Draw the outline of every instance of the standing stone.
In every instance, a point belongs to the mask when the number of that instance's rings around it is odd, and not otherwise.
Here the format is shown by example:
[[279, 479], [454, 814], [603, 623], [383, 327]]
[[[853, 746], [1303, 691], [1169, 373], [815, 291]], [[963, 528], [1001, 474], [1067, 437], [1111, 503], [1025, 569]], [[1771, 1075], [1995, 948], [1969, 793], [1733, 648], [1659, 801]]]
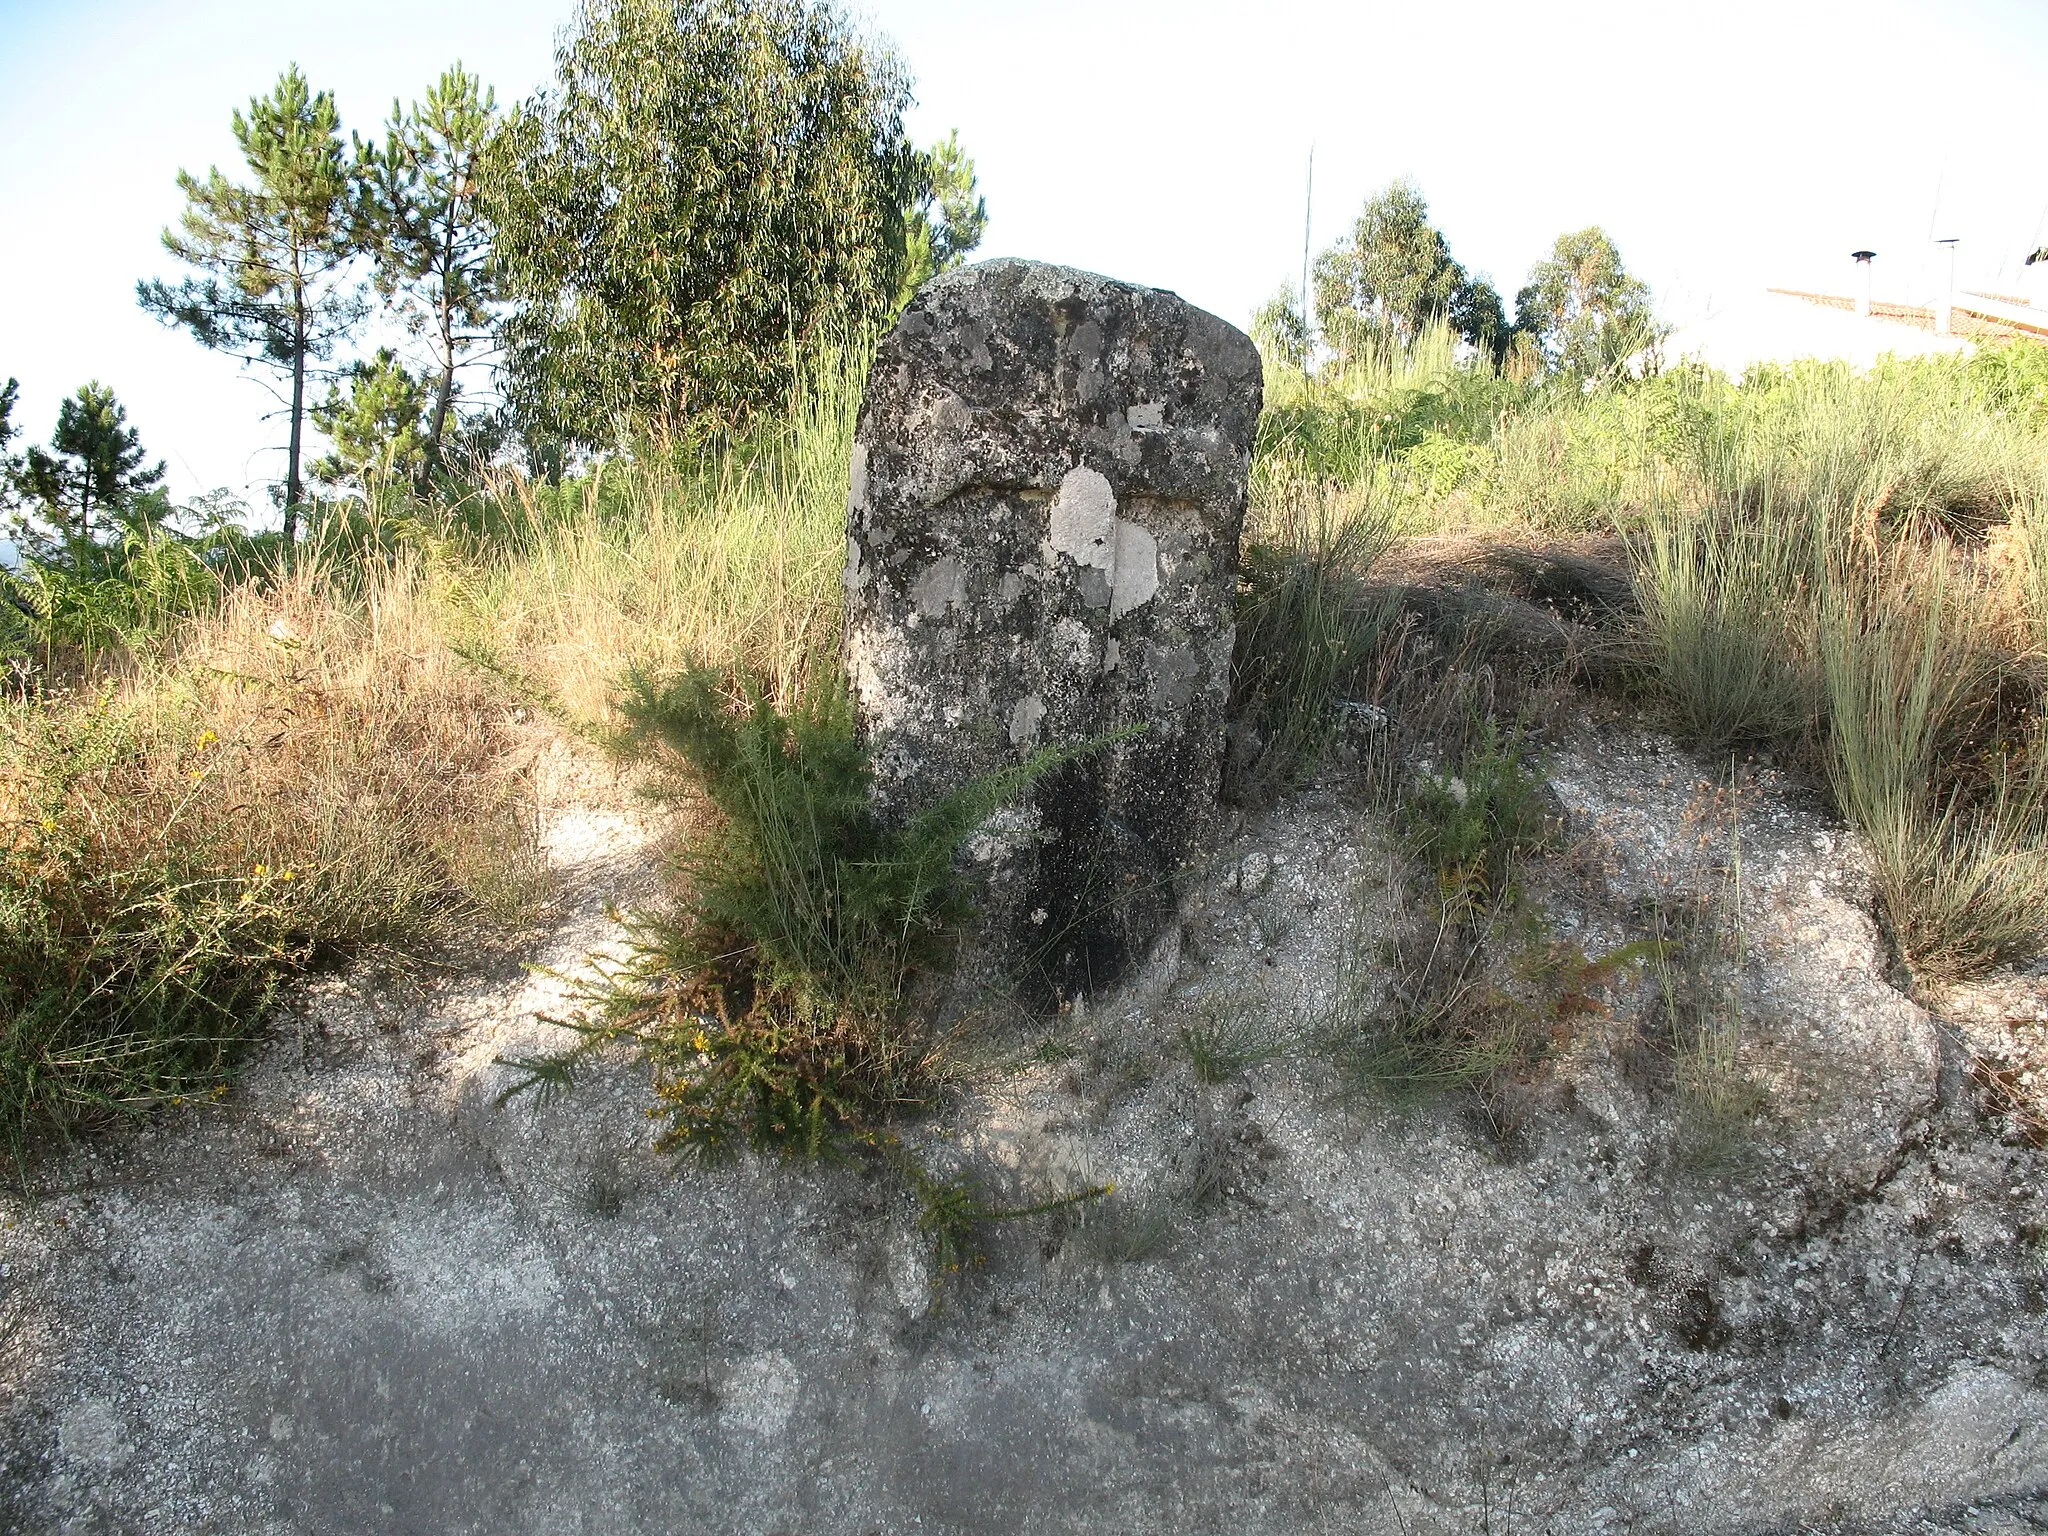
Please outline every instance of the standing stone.
[[847, 656], [885, 814], [900, 818], [978, 776], [1025, 760], [1042, 747], [1079, 744], [1137, 726], [1137, 734], [1058, 769], [970, 841], [984, 967], [1006, 976], [1038, 1007], [1105, 988], [1175, 917], [1180, 881], [1214, 826], [1233, 640], [1233, 606], [1250, 455], [1263, 392], [1260, 358], [1245, 334], [1172, 294], [1039, 263], [1001, 260], [962, 269], [927, 284], [877, 351], [854, 449], [849, 515]]

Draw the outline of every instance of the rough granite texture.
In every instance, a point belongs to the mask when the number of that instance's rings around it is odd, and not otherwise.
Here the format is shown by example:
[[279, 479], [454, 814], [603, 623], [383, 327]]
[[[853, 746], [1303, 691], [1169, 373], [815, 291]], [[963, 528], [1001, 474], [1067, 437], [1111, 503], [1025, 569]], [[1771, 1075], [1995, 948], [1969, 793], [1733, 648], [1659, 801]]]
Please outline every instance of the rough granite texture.
[[1174, 914], [1189, 858], [1213, 822], [1233, 638], [1232, 607], [1250, 452], [1262, 397], [1261, 361], [1247, 336], [1171, 294], [1033, 262], [995, 260], [927, 284], [877, 351], [854, 453], [849, 506], [847, 654], [886, 810], [903, 816], [980, 776], [1025, 761], [1040, 749], [1136, 732], [1053, 772], [974, 840], [987, 964], [1042, 1005], [1104, 989], [1143, 952]]
[[[467, 968], [409, 991], [367, 974], [327, 982], [299, 1001], [229, 1097], [88, 1140], [0, 1193], [0, 1532], [25, 1536], [581, 1536], [1157, 1533], [1191, 1536], [2007, 1536], [2048, 1530], [2048, 1163], [1986, 1118], [1928, 1015], [1886, 985], [1862, 853], [1841, 828], [1771, 783], [1742, 806], [1744, 1073], [1766, 1096], [1732, 1164], [1689, 1165], [1670, 1082], [1641, 1068], [1638, 1010], [1584, 1020], [1510, 1147], [1455, 1093], [1405, 1108], [1342, 1099], [1315, 1037], [1348, 968], [1403, 926], [1404, 859], [1390, 828], [1335, 767], [1325, 781], [1223, 836], [1177, 923], [1125, 989], [1008, 1057], [982, 1060], [936, 1113], [902, 1126], [934, 1166], [971, 1168], [1004, 1200], [1114, 1179], [1116, 1194], [1075, 1214], [990, 1225], [987, 1264], [938, 1290], [903, 1181], [869, 1170], [755, 1159], [704, 1169], [653, 1152], [645, 1074], [618, 1060], [545, 1109], [492, 1108], [511, 1075], [496, 1059], [557, 1043], [568, 973], [619, 938], [610, 903], [645, 900], [661, 870], [649, 829], [620, 805], [553, 801], [547, 836], [569, 896], [534, 970]], [[1547, 764], [1575, 832], [1530, 878], [1549, 930], [1599, 952], [1633, 932], [1644, 902], [1720, 886], [1730, 838], [1715, 797], [1725, 769], [1630, 732], [1564, 742]], [[1279, 1052], [1213, 1084], [1194, 1074], [1181, 1030], [1234, 1019]]]

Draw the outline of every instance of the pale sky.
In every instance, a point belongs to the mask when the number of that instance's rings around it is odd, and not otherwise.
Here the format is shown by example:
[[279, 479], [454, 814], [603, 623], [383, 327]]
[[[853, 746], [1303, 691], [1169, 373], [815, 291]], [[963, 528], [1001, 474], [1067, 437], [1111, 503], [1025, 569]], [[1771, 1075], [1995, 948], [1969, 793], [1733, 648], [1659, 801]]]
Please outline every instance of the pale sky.
[[[1315, 147], [1314, 246], [1336, 239], [1368, 193], [1401, 174], [1418, 180], [1457, 257], [1511, 294], [1561, 230], [1603, 224], [1672, 320], [1696, 324], [1776, 284], [1850, 291], [1848, 250], [1877, 249], [1879, 296], [1925, 301], [1935, 277], [1931, 239], [1959, 237], [1961, 285], [2025, 291], [2020, 259], [2048, 238], [2047, 7], [2038, 0], [1719, 0], [1714, 5], [1595, 0], [1390, 4], [1382, 0], [864, 0], [854, 14], [893, 40], [918, 80], [913, 134], [926, 141], [957, 127], [978, 165], [993, 218], [983, 254], [1033, 256], [1169, 288], [1237, 323], [1301, 267], [1306, 157]], [[397, 95], [411, 100], [457, 57], [512, 100], [544, 83], [570, 0], [362, 0], [320, 6], [260, 0], [0, 0], [0, 378], [20, 377], [26, 436], [46, 439], [60, 398], [93, 377], [115, 388], [152, 454], [168, 458], [175, 497], [225, 485], [251, 497], [281, 473], [283, 425], [259, 420], [270, 401], [234, 364], [159, 326], [134, 305], [137, 278], [181, 276], [157, 236], [178, 215], [177, 169], [240, 171], [228, 115], [294, 61], [337, 98], [345, 126], [375, 132]]]

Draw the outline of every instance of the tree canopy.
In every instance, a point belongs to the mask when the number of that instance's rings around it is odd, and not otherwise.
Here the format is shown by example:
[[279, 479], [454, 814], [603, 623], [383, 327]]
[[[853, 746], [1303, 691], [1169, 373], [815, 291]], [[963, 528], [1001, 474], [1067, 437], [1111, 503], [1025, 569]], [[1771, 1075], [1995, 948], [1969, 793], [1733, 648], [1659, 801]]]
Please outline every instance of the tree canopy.
[[[398, 310], [411, 334], [425, 337], [433, 354], [432, 405], [416, 428], [417, 469], [439, 467], [463, 367], [488, 349], [497, 317], [498, 279], [491, 263], [492, 231], [482, 209], [479, 174], [484, 153], [499, 121], [495, 95], [458, 64], [444, 72], [425, 99], [402, 111], [395, 101], [382, 144], [357, 140], [361, 241], [374, 263], [374, 283], [380, 295]], [[388, 388], [390, 362], [381, 356], [377, 365]]]
[[1535, 338], [1549, 367], [1589, 379], [1612, 374], [1661, 341], [1665, 333], [1652, 315], [1648, 285], [1627, 272], [1613, 240], [1595, 226], [1559, 235], [1549, 258], [1537, 264], [1516, 299], [1517, 328]]
[[19, 458], [10, 451], [10, 446], [19, 429], [12, 416], [18, 402], [19, 381], [11, 377], [0, 388], [0, 511], [12, 505], [19, 476], [23, 467]]
[[1316, 262], [1314, 280], [1317, 322], [1325, 342], [1342, 356], [1351, 356], [1372, 340], [1405, 347], [1432, 321], [1449, 322], [1465, 340], [1497, 357], [1507, 346], [1509, 332], [1499, 295], [1485, 277], [1474, 278], [1451, 256], [1446, 238], [1428, 222], [1428, 204], [1416, 184], [1403, 178], [1367, 200], [1348, 240], [1326, 250]]
[[430, 455], [428, 417], [423, 382], [411, 372], [390, 348], [380, 348], [370, 359], [357, 361], [344, 371], [345, 390], [339, 383], [330, 386], [326, 399], [312, 408], [313, 422], [332, 444], [331, 452], [312, 464], [314, 478], [332, 486], [415, 479], [426, 466]]
[[613, 441], [630, 426], [680, 427], [691, 419], [732, 420], [784, 398], [795, 353], [821, 336], [870, 324], [896, 299], [907, 264], [905, 210], [917, 194], [917, 162], [903, 135], [908, 83], [895, 58], [817, 0], [584, 0], [557, 53], [555, 84], [513, 111], [487, 163], [485, 209], [496, 226], [496, 259], [512, 309], [505, 328], [508, 392], [528, 429], [586, 445]]
[[94, 381], [61, 402], [49, 449], [29, 448], [19, 477], [55, 538], [31, 526], [23, 526], [24, 543], [52, 557], [76, 556], [108, 531], [107, 524], [126, 511], [135, 497], [158, 486], [166, 473], [163, 461], [149, 466], [136, 429], [127, 424], [126, 412], [110, 389]]
[[235, 111], [231, 125], [252, 180], [236, 184], [214, 168], [203, 181], [181, 170], [177, 182], [188, 203], [178, 228], [162, 234], [166, 250], [199, 271], [173, 287], [157, 280], [137, 284], [140, 304], [166, 323], [188, 329], [202, 345], [278, 371], [290, 380], [286, 408], [290, 426], [284, 502], [286, 543], [291, 543], [303, 494], [301, 467], [308, 368], [359, 322], [365, 312], [359, 288], [347, 282], [347, 269], [358, 248], [353, 172], [344, 152], [334, 100], [329, 92], [314, 93], [295, 64], [284, 73], [269, 96], [252, 99], [247, 116]]
[[905, 255], [895, 308], [903, 308], [927, 280], [959, 265], [980, 243], [987, 227], [987, 203], [980, 193], [973, 161], [961, 146], [956, 129], [948, 138], [914, 157], [915, 182], [905, 224]]

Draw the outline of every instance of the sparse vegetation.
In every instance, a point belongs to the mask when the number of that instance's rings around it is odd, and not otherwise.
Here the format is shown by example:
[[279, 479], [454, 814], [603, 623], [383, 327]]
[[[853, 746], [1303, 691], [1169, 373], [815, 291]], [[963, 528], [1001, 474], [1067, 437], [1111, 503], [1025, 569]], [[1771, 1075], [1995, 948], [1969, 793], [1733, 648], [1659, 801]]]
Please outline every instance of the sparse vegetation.
[[1111, 1194], [1076, 1211], [1072, 1232], [1083, 1253], [1097, 1265], [1141, 1264], [1165, 1254], [1173, 1245], [1179, 1232], [1171, 1206], [1159, 1199], [1139, 1200], [1123, 1194]]
[[633, 958], [607, 975], [579, 1043], [556, 1055], [515, 1063], [530, 1074], [504, 1096], [572, 1081], [580, 1062], [607, 1046], [628, 1042], [649, 1054], [668, 1129], [663, 1146], [716, 1156], [746, 1145], [820, 1155], [875, 1127], [891, 1108], [914, 1100], [932, 1049], [924, 1018], [908, 1005], [919, 976], [935, 967], [965, 904], [953, 866], [960, 845], [990, 813], [1073, 752], [1044, 752], [1016, 770], [976, 782], [894, 827], [883, 823], [868, 797], [869, 773], [845, 690], [834, 675], [813, 683], [788, 713], [776, 709], [763, 684], [694, 667], [663, 683], [638, 676], [624, 707], [632, 742], [702, 795], [714, 814], [681, 859], [681, 891], [672, 904], [635, 917]]
[[1198, 1080], [1213, 1086], [1227, 1082], [1250, 1067], [1279, 1056], [1283, 1047], [1268, 1022], [1242, 1009], [1242, 1003], [1236, 1008], [1220, 1008], [1183, 1026], [1179, 1035]]
[[1385, 515], [1373, 502], [1316, 487], [1285, 486], [1270, 481], [1246, 549], [1232, 678], [1232, 737], [1226, 762], [1225, 795], [1243, 804], [1267, 803], [1317, 764], [1336, 734], [1338, 697], [1394, 619], [1386, 594], [1369, 591], [1366, 578], [1392, 536]]

